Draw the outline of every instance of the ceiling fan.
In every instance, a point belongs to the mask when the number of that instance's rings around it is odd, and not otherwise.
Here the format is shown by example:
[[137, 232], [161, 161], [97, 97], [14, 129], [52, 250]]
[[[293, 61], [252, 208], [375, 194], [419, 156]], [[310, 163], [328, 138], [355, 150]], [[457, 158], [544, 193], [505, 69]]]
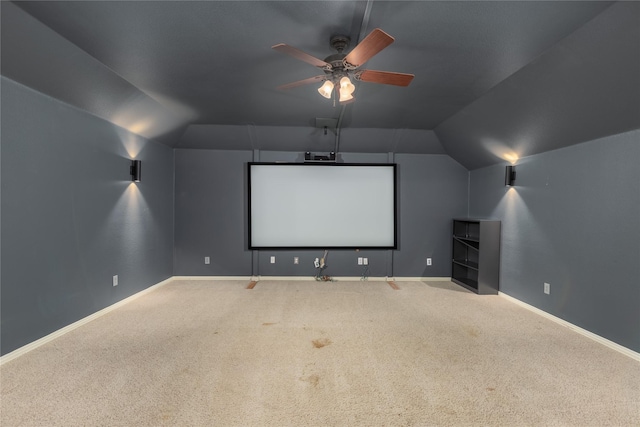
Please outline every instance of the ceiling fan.
[[276, 87], [279, 89], [288, 89], [299, 86], [324, 81], [318, 92], [327, 99], [332, 97], [333, 89], [337, 86], [339, 94], [339, 102], [343, 104], [355, 101], [353, 94], [355, 87], [349, 77], [359, 81], [400, 86], [408, 86], [414, 77], [413, 74], [371, 70], [359, 70], [358, 68], [393, 42], [394, 38], [377, 27], [368, 35], [348, 54], [342, 53], [349, 48], [350, 37], [340, 35], [332, 36], [330, 40], [331, 47], [338, 52], [321, 60], [300, 50], [285, 44], [278, 44], [271, 47], [276, 51], [286, 54], [324, 70], [324, 74]]

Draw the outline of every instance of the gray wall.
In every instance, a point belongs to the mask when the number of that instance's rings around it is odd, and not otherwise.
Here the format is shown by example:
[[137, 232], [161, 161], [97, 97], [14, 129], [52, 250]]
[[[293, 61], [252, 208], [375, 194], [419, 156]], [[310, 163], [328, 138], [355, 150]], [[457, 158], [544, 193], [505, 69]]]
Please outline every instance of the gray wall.
[[[171, 149], [144, 139], [94, 116], [34, 91], [3, 77], [1, 81], [2, 141], [1, 176], [2, 230], [1, 277], [1, 353], [5, 354], [172, 276], [173, 226], [173, 154]], [[130, 182], [129, 167], [132, 157], [142, 160], [142, 182], [135, 184]], [[119, 286], [112, 287], [112, 276], [118, 274]]]
[[[302, 161], [302, 153], [261, 151], [222, 151], [178, 149], [176, 153], [176, 222], [175, 275], [224, 275], [313, 276], [316, 272], [312, 260], [323, 255], [323, 251], [302, 250], [252, 251], [247, 250], [246, 163], [250, 161]], [[366, 268], [357, 264], [357, 257], [369, 257], [369, 276], [450, 277], [451, 218], [467, 214], [468, 171], [446, 155], [402, 155], [394, 156], [398, 167], [399, 197], [399, 249], [395, 251], [383, 250], [331, 250], [328, 256], [326, 274], [334, 276], [361, 276]], [[342, 161], [352, 163], [385, 163], [394, 158], [387, 154], [355, 153], [344, 153], [340, 155]], [[426, 266], [426, 257], [433, 257], [433, 266]], [[211, 264], [204, 265], [204, 256], [211, 256]], [[270, 264], [270, 256], [276, 256], [276, 264]], [[299, 265], [293, 263], [293, 257], [299, 257]]]
[[[246, 199], [244, 192], [246, 185], [246, 164], [252, 160], [252, 151], [191, 150], [177, 149], [175, 153], [175, 255], [174, 274], [178, 276], [220, 276], [251, 275], [252, 255], [247, 249], [245, 232], [246, 214]], [[205, 266], [204, 259], [208, 255], [211, 259], [211, 264]]]
[[[515, 188], [504, 188], [504, 164], [471, 171], [470, 210], [471, 216], [490, 217], [502, 220], [501, 291], [516, 298], [635, 351], [640, 351], [640, 166], [640, 131], [634, 131], [520, 159], [516, 167], [517, 173]], [[550, 296], [543, 293], [543, 282], [551, 283]]]

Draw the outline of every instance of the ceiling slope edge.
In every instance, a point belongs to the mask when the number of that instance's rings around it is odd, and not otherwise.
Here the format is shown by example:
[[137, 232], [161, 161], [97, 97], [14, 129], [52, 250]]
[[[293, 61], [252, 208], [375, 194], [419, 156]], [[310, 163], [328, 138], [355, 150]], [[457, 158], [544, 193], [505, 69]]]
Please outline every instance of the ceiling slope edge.
[[[238, 150], [259, 150], [297, 152], [311, 151], [315, 152], [334, 151], [337, 137], [335, 129], [325, 129], [313, 127], [236, 125], [210, 124], [190, 124], [175, 147], [183, 149]], [[447, 154], [435, 133], [431, 130], [408, 129], [346, 128], [340, 130], [339, 151], [357, 153], [398, 153], [421, 154]]]
[[2, 75], [28, 87], [88, 112], [141, 136], [171, 146], [175, 144], [188, 122], [193, 118], [193, 114], [185, 108], [160, 102], [125, 80], [103, 64], [10, 2], [1, 2]]
[[613, 5], [554, 46], [538, 58], [493, 88], [484, 95], [436, 127], [435, 132], [449, 155], [471, 170], [600, 138], [640, 128], [640, 12], [640, 3], [621, 2]]

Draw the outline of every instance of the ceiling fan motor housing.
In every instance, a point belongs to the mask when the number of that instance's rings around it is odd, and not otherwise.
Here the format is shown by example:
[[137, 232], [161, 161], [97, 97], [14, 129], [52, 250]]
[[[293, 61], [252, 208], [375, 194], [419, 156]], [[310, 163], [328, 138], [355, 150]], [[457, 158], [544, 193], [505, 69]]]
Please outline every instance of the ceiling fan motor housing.
[[325, 69], [325, 73], [332, 74], [341, 73], [342, 71], [346, 71], [344, 65], [344, 59], [346, 55], [342, 53], [338, 53], [329, 56], [323, 60], [331, 65], [331, 69]]
[[350, 39], [348, 36], [340, 35], [335, 35], [330, 38], [330, 44], [331, 48], [335, 50], [339, 53], [342, 53], [349, 48], [350, 43]]
[[348, 74], [345, 68], [344, 59], [347, 55], [343, 52], [348, 49], [350, 44], [350, 39], [348, 36], [340, 35], [335, 35], [330, 38], [330, 47], [338, 52], [338, 53], [330, 55], [324, 59], [325, 62], [331, 65], [331, 69], [326, 69], [324, 70], [326, 74], [332, 76], [332, 79], [338, 79]]

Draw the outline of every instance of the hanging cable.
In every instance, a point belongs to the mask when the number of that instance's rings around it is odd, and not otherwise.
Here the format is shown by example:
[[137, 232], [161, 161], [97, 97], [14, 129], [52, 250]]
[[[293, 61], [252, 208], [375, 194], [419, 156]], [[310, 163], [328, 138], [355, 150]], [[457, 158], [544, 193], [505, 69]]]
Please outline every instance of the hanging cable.
[[316, 281], [334, 281], [330, 276], [323, 275], [324, 270], [328, 267], [326, 260], [328, 256], [328, 250], [325, 250], [322, 258], [316, 258], [314, 261], [314, 265], [317, 271], [316, 275], [314, 277]]
[[[371, 10], [373, 5], [373, 0], [367, 0], [364, 11], [362, 20], [360, 26], [360, 30], [358, 36], [358, 40], [356, 40], [356, 46], [366, 35], [367, 29], [370, 19]], [[339, 153], [339, 149], [341, 132], [341, 128], [342, 122], [346, 107], [346, 105], [342, 105], [341, 111], [339, 117], [336, 127], [335, 147], [334, 151], [337, 155]], [[334, 96], [334, 108], [335, 106], [335, 94]]]
[[369, 265], [365, 266], [361, 277], [360, 280], [363, 281], [367, 281], [370, 273], [369, 272]]

